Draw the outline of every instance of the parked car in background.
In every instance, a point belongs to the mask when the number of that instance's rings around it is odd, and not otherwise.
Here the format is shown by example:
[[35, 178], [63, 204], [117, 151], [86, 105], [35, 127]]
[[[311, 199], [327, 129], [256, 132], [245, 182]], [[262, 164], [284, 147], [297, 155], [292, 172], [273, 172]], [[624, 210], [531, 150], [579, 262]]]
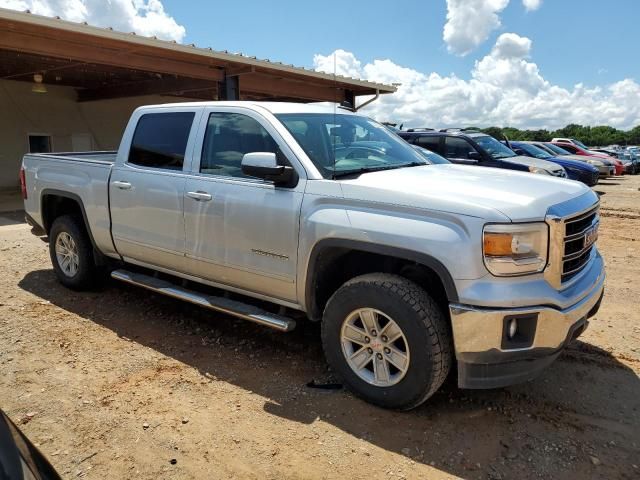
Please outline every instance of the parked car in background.
[[625, 173], [634, 175], [640, 172], [640, 159], [634, 152], [627, 149], [618, 149], [614, 150], [609, 148], [593, 148], [589, 150], [599, 153], [603, 153], [611, 156], [621, 162], [623, 165]]
[[524, 156], [520, 156], [490, 135], [478, 131], [447, 129], [438, 131], [423, 129], [414, 129], [410, 131], [397, 132], [399, 136], [411, 144], [423, 147], [444, 157], [452, 163], [509, 169], [566, 178], [567, 174], [563, 168], [555, 163]]
[[624, 159], [622, 159], [623, 163], [627, 166], [632, 170], [632, 174], [636, 174], [640, 173], [640, 150], [636, 147], [627, 147], [623, 152]]
[[614, 176], [615, 172], [615, 167], [613, 163], [607, 159], [577, 155], [572, 154], [568, 151], [556, 145], [548, 143], [535, 141], [524, 142], [529, 143], [547, 152], [551, 155], [556, 157], [579, 161], [593, 166], [599, 169], [600, 177]]
[[597, 185], [600, 174], [598, 168], [587, 163], [553, 156], [544, 150], [526, 142], [510, 141], [509, 146], [517, 155], [527, 156], [541, 160], [545, 160], [556, 163], [563, 167], [567, 173], [569, 179], [579, 181], [589, 186]]
[[619, 149], [613, 150], [615, 149], [596, 147], [594, 148], [590, 148], [591, 151], [605, 154], [617, 159], [621, 159], [624, 155], [624, 151]]
[[575, 145], [585, 150], [588, 150], [588, 147], [583, 143], [576, 139], [570, 138], [553, 138], [550, 142], [557, 143], [566, 143]]
[[603, 153], [594, 152], [586, 148], [580, 147], [572, 143], [556, 142], [550, 142], [568, 151], [573, 154], [591, 157], [602, 158], [608, 160], [614, 164], [615, 170], [615, 175], [624, 175], [624, 168], [623, 163], [611, 156]]
[[[550, 176], [446, 164], [431, 165], [417, 151], [385, 127], [364, 116], [319, 105], [248, 101], [244, 102], [202, 102], [140, 107], [132, 115], [117, 152], [25, 154], [20, 175], [26, 215], [35, 233], [46, 237], [54, 272], [61, 284], [76, 290], [88, 289], [106, 271], [117, 280], [283, 331], [294, 329], [297, 321], [321, 321], [321, 338], [327, 361], [346, 386], [363, 398], [379, 406], [408, 410], [421, 404], [436, 392], [454, 369], [461, 388], [495, 388], [530, 380], [551, 364], [588, 325], [588, 319], [597, 313], [604, 292], [605, 266], [596, 246], [599, 223], [599, 197], [586, 185]], [[512, 151], [481, 138], [476, 140], [512, 157]]]
[[635, 155], [635, 156], [640, 158], [640, 147], [638, 146], [629, 146], [625, 149], [628, 151]]

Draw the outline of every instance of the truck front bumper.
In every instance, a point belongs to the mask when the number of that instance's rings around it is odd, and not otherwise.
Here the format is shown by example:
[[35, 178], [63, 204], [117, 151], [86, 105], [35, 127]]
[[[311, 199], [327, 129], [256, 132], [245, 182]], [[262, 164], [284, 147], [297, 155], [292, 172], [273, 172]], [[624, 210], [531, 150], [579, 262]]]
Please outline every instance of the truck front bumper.
[[602, 274], [586, 296], [575, 304], [563, 310], [545, 306], [494, 309], [457, 304], [451, 304], [450, 308], [455, 350], [458, 366], [458, 387], [478, 389], [502, 387], [531, 380], [556, 359], [567, 344], [579, 336], [587, 327], [589, 318], [597, 313], [604, 293], [604, 274]]

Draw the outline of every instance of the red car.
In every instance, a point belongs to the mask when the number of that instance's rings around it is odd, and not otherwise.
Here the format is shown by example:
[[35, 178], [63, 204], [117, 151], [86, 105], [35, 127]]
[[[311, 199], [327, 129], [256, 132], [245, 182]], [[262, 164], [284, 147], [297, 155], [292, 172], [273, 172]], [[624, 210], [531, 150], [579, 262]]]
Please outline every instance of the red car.
[[607, 155], [603, 153], [595, 152], [590, 150], [584, 149], [572, 143], [558, 142], [549, 142], [568, 151], [575, 155], [592, 156], [590, 157], [602, 158], [614, 164], [615, 168], [615, 175], [624, 175], [624, 165], [617, 159], [611, 156]]

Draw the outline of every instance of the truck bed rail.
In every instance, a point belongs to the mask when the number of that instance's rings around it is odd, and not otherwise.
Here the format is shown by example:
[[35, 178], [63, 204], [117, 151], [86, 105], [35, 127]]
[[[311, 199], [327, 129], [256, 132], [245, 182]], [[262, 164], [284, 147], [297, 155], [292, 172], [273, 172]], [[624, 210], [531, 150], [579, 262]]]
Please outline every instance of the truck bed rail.
[[64, 152], [42, 153], [31, 153], [26, 155], [31, 157], [70, 161], [77, 161], [89, 163], [95, 163], [111, 165], [116, 161], [117, 151], [89, 151], [87, 152]]

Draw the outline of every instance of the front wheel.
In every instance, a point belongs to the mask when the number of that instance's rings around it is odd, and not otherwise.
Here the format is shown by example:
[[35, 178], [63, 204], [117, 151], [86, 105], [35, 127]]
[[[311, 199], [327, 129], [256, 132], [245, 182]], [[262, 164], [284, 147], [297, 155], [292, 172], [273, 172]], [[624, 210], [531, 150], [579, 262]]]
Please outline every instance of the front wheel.
[[365, 400], [382, 407], [406, 410], [417, 407], [435, 393], [445, 380], [450, 370], [452, 360], [450, 331], [445, 316], [430, 296], [416, 284], [402, 277], [388, 274], [367, 274], [350, 280], [337, 290], [328, 302], [323, 316], [322, 333], [323, 346], [327, 360], [349, 389]]

